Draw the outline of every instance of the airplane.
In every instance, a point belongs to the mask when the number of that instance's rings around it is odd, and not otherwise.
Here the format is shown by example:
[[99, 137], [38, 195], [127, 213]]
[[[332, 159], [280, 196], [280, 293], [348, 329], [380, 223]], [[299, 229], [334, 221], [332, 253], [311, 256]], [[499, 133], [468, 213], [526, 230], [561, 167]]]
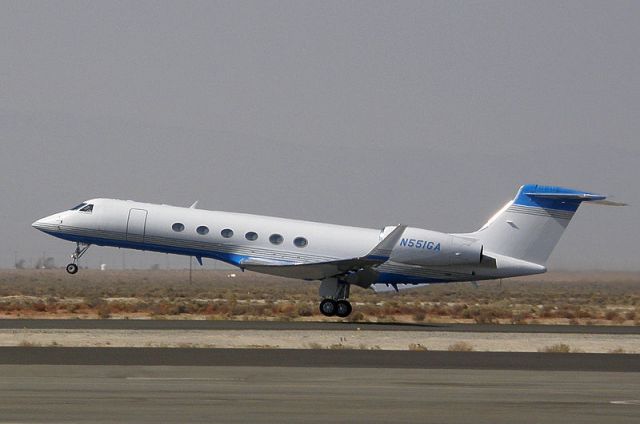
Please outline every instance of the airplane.
[[320, 312], [326, 316], [347, 317], [352, 311], [349, 295], [352, 284], [364, 288], [397, 290], [424, 284], [487, 280], [544, 273], [546, 261], [581, 203], [586, 202], [614, 205], [625, 204], [607, 201], [604, 195], [554, 186], [528, 184], [520, 187], [515, 198], [507, 203], [478, 230], [470, 233], [444, 233], [400, 224], [379, 229], [363, 228], [248, 214], [196, 209], [197, 202], [188, 208], [123, 200], [100, 198], [87, 200], [72, 208], [35, 221], [32, 226], [46, 234], [77, 243], [66, 270], [71, 274], [78, 272], [78, 261], [91, 245], [109, 246], [192, 256], [201, 264], [205, 257], [229, 263], [243, 270], [311, 281], [320, 280]]

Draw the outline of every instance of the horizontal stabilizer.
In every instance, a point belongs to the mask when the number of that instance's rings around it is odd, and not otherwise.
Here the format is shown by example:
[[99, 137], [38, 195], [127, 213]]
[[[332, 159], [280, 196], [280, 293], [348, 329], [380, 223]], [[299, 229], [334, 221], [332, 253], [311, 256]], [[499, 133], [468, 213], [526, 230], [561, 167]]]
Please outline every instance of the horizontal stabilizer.
[[565, 200], [594, 201], [600, 201], [606, 199], [606, 196], [597, 194], [589, 193], [548, 193], [526, 192], [525, 195], [532, 197]]
[[[588, 192], [582, 192], [575, 190], [565, 189], [557, 187], [537, 186], [532, 186], [533, 190], [524, 192], [525, 195], [535, 198], [572, 201], [587, 202], [594, 204], [609, 206], [627, 206], [627, 204], [625, 203], [606, 200], [607, 196]], [[564, 190], [564, 192], [553, 192], [547, 191], [554, 189], [559, 191]]]
[[628, 204], [627, 203], [611, 201], [612, 200], [599, 200], [595, 201], [589, 203], [591, 204], [607, 206], [628, 206]]

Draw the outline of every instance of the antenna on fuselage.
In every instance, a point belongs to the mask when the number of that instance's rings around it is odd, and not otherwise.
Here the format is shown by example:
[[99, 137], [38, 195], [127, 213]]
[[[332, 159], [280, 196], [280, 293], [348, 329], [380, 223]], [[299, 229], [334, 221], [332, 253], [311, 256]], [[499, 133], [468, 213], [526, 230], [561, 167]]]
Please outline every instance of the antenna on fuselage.
[[195, 209], [196, 209], [197, 206], [199, 201], [197, 200], [188, 208]]

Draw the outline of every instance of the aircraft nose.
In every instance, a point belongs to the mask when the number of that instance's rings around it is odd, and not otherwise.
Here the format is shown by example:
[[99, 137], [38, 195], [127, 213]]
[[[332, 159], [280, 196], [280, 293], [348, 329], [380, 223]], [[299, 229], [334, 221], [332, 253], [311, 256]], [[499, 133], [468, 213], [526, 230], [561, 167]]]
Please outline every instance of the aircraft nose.
[[39, 219], [32, 223], [32, 227], [42, 231], [52, 230], [57, 229], [58, 224], [61, 224], [62, 220], [59, 214], [55, 214]]
[[42, 231], [44, 227], [45, 223], [44, 225], [43, 219], [39, 219], [41, 220], [37, 220], [30, 225], [34, 228]]

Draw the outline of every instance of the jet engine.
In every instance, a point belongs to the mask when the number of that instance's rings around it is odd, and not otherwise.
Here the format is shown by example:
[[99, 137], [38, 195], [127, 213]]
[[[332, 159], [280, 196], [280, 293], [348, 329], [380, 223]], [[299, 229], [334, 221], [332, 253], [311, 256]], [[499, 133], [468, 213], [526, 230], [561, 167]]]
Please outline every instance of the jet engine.
[[482, 256], [483, 246], [478, 240], [417, 228], [407, 228], [396, 246], [392, 249], [390, 259], [395, 262], [415, 265], [428, 266], [469, 265], [479, 264]]

